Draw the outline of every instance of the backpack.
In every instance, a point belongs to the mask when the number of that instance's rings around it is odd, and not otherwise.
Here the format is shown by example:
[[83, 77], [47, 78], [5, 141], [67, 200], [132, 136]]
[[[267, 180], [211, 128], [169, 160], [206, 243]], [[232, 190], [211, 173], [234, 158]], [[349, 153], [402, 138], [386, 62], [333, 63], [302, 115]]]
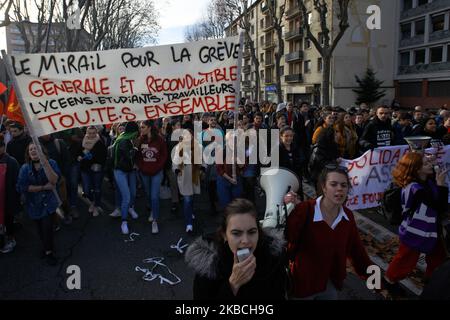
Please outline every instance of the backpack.
[[[403, 210], [401, 202], [402, 187], [397, 186], [392, 182], [387, 189], [386, 189], [380, 202], [382, 211], [385, 218], [389, 221], [391, 225], [397, 226], [401, 224], [403, 220]], [[409, 214], [414, 210], [409, 209], [406, 213]]]

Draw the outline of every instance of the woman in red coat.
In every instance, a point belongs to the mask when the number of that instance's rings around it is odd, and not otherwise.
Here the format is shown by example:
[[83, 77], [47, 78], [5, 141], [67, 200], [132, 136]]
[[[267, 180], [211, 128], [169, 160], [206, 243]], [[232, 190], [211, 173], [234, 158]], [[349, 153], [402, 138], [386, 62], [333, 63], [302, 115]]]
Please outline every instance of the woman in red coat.
[[[293, 277], [293, 288], [292, 297], [299, 299], [334, 300], [338, 298], [337, 290], [341, 290], [346, 276], [346, 265], [347, 257], [351, 260], [357, 274], [363, 278], [367, 278], [367, 267], [372, 264], [359, 236], [353, 214], [344, 204], [348, 195], [350, 184], [346, 168], [333, 164], [329, 164], [323, 169], [317, 182], [323, 194], [315, 200], [309, 200], [298, 204], [287, 220], [287, 228], [288, 254], [291, 273]], [[293, 201], [293, 197], [289, 194], [285, 200], [288, 202]]]

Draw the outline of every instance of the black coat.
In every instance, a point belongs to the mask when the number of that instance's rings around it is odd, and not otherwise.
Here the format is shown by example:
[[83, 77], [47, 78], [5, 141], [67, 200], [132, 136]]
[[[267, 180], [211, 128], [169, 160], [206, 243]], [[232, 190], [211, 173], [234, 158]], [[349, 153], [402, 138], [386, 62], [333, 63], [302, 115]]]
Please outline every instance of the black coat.
[[229, 284], [229, 278], [231, 274], [234, 259], [233, 254], [227, 245], [220, 241], [215, 240], [213, 235], [198, 238], [198, 239], [189, 246], [185, 258], [188, 265], [195, 270], [195, 276], [193, 290], [194, 299], [199, 300], [230, 300], [234, 299], [247, 300], [281, 300], [285, 299], [287, 284], [287, 275], [285, 266], [284, 243], [282, 234], [276, 235], [260, 235], [260, 240], [254, 254], [256, 258], [256, 270], [252, 279], [241, 287], [235, 297]]
[[[91, 151], [92, 157], [93, 158], [89, 160], [87, 159], [83, 159], [80, 163], [80, 167], [82, 171], [89, 171], [92, 165], [95, 164], [99, 164], [104, 168], [106, 162], [107, 154], [107, 148], [101, 138], [99, 141], [97, 141]], [[82, 152], [80, 155], [82, 158], [84, 155]]]
[[12, 157], [5, 153], [0, 157], [0, 163], [5, 163], [7, 167], [6, 166], [5, 183], [5, 216], [12, 216], [18, 213], [20, 209], [20, 196], [18, 192], [16, 187], [19, 171], [19, 165], [17, 161]]
[[360, 138], [360, 145], [363, 152], [374, 148], [393, 145], [394, 139], [394, 134], [391, 123], [389, 120], [385, 122], [380, 121], [377, 116], [375, 119], [368, 123], [364, 130], [363, 134]]
[[6, 148], [6, 152], [12, 157], [16, 159], [20, 166], [24, 164], [25, 162], [25, 156], [26, 148], [32, 141], [31, 137], [23, 133], [22, 135], [9, 141]]
[[337, 143], [335, 142], [335, 138], [334, 129], [331, 127], [322, 130], [319, 135], [316, 145], [312, 152], [310, 160], [309, 167], [311, 175], [311, 179], [316, 182], [320, 173], [323, 169], [325, 165], [336, 161], [339, 156], [339, 151]]
[[301, 177], [301, 171], [302, 165], [304, 161], [304, 154], [302, 154], [300, 149], [297, 145], [293, 143], [289, 152], [282, 143], [280, 143], [279, 150], [279, 167], [286, 168], [294, 172], [297, 176]]

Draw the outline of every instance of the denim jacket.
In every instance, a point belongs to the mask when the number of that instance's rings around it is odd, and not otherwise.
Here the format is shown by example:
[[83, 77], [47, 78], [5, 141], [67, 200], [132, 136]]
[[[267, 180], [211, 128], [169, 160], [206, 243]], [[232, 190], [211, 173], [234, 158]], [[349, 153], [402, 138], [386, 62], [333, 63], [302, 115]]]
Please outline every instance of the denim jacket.
[[[43, 186], [47, 184], [48, 180], [42, 167], [37, 171], [33, 170], [32, 164], [26, 163], [20, 169], [17, 185], [17, 191], [25, 196], [25, 207], [27, 212], [31, 219], [36, 220], [43, 218], [46, 216], [55, 212], [58, 206], [58, 201], [53, 191], [52, 190], [48, 190], [37, 192], [28, 192], [28, 187], [31, 185], [39, 185]], [[61, 173], [56, 162], [50, 158], [49, 164], [58, 176], [61, 177]]]

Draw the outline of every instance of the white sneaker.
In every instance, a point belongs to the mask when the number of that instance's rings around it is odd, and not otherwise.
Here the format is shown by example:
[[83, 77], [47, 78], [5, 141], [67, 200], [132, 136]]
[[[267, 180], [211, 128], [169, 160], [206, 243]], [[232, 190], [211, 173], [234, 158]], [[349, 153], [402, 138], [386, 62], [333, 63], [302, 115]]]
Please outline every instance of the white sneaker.
[[153, 221], [152, 224], [152, 234], [157, 234], [159, 231], [158, 225], [156, 221]]
[[195, 218], [196, 218], [194, 214], [192, 214], [192, 219], [195, 220]]
[[93, 217], [95, 217], [99, 216], [99, 212], [95, 206], [92, 212]]
[[151, 212], [150, 215], [148, 219], [149, 222], [153, 222], [154, 218], [153, 220], [153, 215]]
[[139, 216], [138, 215], [132, 206], [128, 211], [130, 215], [131, 215], [133, 219], [138, 219]]
[[186, 227], [186, 231], [187, 233], [192, 232], [193, 232], [193, 226], [191, 225], [187, 225]]
[[119, 208], [117, 208], [108, 216], [113, 217], [121, 217], [121, 213]]
[[5, 244], [3, 248], [0, 249], [0, 252], [3, 253], [7, 253], [12, 252], [15, 246], [16, 246], [16, 242], [15, 240], [11, 240], [9, 241]]
[[89, 207], [88, 211], [89, 213], [93, 213], [94, 209], [95, 208], [93, 204], [92, 203]]
[[129, 234], [128, 226], [126, 221], [122, 222], [121, 228], [122, 234], [126, 235]]

